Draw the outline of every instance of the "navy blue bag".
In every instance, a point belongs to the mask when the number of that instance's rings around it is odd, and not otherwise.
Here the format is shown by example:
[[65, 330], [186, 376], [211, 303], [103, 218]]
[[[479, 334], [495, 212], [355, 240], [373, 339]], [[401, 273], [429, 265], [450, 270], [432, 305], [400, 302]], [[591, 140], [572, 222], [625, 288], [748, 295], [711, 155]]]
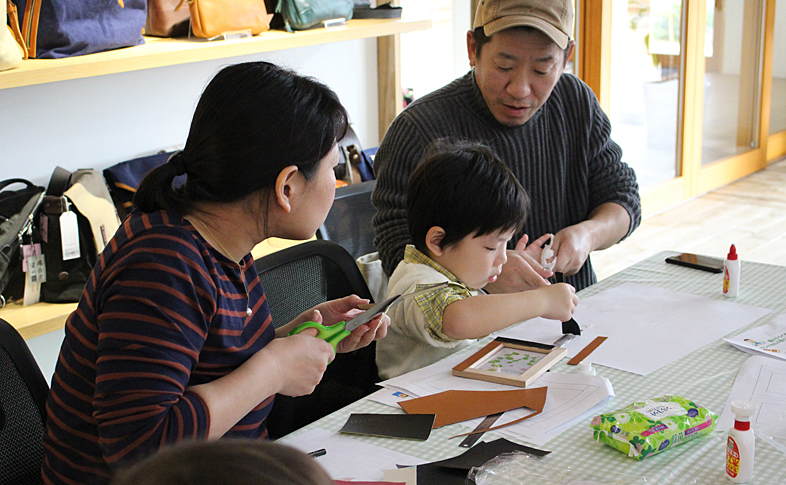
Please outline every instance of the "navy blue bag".
[[15, 0], [18, 5], [19, 16], [22, 32], [30, 58], [47, 58], [51, 59], [95, 53], [145, 43], [142, 35], [146, 20], [147, 0]]
[[[152, 170], [165, 163], [174, 152], [162, 152], [157, 154], [138, 158], [118, 163], [103, 170], [103, 174], [119, 216], [122, 221], [133, 208], [133, 198], [139, 185], [144, 177]], [[175, 183], [181, 182], [185, 178], [176, 178]]]

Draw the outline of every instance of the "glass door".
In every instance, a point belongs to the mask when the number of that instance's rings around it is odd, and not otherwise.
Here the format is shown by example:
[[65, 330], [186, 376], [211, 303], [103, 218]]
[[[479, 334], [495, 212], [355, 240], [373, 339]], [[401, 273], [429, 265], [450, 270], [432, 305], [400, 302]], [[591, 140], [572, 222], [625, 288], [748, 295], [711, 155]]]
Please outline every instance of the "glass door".
[[680, 79], [680, 47], [683, 0], [612, 0], [611, 58], [609, 104], [608, 112], [612, 126], [612, 137], [622, 147], [625, 161], [634, 168], [641, 188], [650, 189], [682, 175], [677, 161], [678, 115]]
[[[775, 0], [585, 0], [579, 9], [579, 45], [585, 46], [579, 59], [578, 73], [597, 94], [612, 123], [612, 138], [623, 147], [623, 159], [636, 170], [640, 185], [644, 214], [651, 213], [726, 184], [765, 166], [767, 142], [778, 134], [767, 136], [780, 123], [776, 119], [785, 113], [786, 97], [779, 95], [778, 67], [772, 65], [773, 38], [783, 35], [771, 26], [775, 17]], [[784, 131], [784, 149], [786, 153], [786, 135]], [[786, 61], [781, 56], [781, 70]]]
[[760, 0], [721, 0], [707, 3], [711, 6], [715, 2], [715, 8], [707, 12], [706, 18], [703, 120], [702, 141], [702, 167], [707, 166], [721, 160], [747, 152], [758, 147], [758, 134], [761, 58], [761, 30], [762, 8]]
[[772, 49], [770, 102], [769, 111], [769, 123], [767, 153], [767, 160], [772, 161], [786, 156], [786, 47], [786, 0], [779, 0], [774, 6], [768, 5], [768, 20], [772, 19], [772, 45], [781, 47]]
[[703, 70], [702, 99], [701, 161], [696, 192], [703, 193], [760, 169], [766, 165], [766, 154], [762, 146], [766, 144], [762, 131], [763, 45], [764, 6], [764, 0], [709, 0], [707, 5], [714, 6], [712, 10], [708, 9], [704, 24], [706, 36], [704, 41], [705, 55]]

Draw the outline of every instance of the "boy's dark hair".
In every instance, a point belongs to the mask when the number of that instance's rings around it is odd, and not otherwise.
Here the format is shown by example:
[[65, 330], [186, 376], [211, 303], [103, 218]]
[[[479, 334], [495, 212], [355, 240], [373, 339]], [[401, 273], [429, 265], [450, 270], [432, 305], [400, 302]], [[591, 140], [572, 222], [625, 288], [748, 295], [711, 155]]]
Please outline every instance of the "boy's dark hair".
[[520, 231], [526, 220], [529, 210], [529, 199], [526, 193], [511, 171], [490, 148], [474, 142], [462, 142], [446, 143], [438, 140], [428, 151], [409, 179], [407, 190], [407, 215], [409, 231], [416, 248], [422, 252], [426, 252], [426, 236], [431, 227], [438, 226], [444, 229], [445, 235], [440, 243], [440, 248], [446, 248], [470, 235], [477, 237], [500, 231]]

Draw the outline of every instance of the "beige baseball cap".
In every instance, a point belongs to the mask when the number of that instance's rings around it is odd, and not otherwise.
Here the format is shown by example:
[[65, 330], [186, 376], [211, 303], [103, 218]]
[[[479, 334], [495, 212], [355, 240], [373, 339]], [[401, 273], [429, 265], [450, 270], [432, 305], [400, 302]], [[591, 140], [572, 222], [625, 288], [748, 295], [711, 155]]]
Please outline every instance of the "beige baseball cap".
[[481, 0], [478, 6], [473, 25], [473, 29], [483, 26], [485, 35], [489, 37], [495, 33], [508, 28], [520, 26], [528, 26], [538, 29], [547, 35], [562, 49], [567, 48], [570, 37], [573, 31], [574, 12], [571, 0]]

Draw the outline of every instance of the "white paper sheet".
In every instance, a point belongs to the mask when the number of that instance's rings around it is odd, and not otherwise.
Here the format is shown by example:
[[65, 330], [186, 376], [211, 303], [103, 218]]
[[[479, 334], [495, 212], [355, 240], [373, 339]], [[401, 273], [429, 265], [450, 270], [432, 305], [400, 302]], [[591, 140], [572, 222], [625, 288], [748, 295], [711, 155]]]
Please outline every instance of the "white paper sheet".
[[350, 479], [372, 481], [378, 481], [385, 479], [385, 473], [381, 470], [390, 469], [395, 469], [397, 465], [419, 465], [427, 462], [421, 459], [373, 445], [359, 439], [337, 433], [332, 433], [318, 428], [314, 428], [298, 435], [281, 438], [277, 442], [291, 446], [307, 453], [319, 449], [323, 448], [328, 452], [323, 456], [315, 458], [333, 479]]
[[745, 332], [734, 337], [724, 339], [733, 346], [739, 349], [755, 355], [762, 355], [786, 360], [786, 314], [775, 318], [766, 325]]
[[[587, 358], [591, 362], [642, 375], [646, 375], [764, 316], [772, 310], [698, 296], [635, 283], [626, 283], [580, 301], [574, 316], [582, 330], [582, 336], [566, 345], [571, 358], [598, 336], [609, 338]], [[560, 322], [537, 318], [501, 332], [500, 336], [551, 344], [562, 335]]]
[[[564, 426], [584, 418], [614, 395], [611, 384], [606, 378], [580, 374], [562, 374], [550, 372], [544, 374], [532, 384], [528, 388], [548, 387], [546, 403], [543, 412], [539, 415], [499, 431], [500, 433], [529, 441], [540, 446], [558, 435], [570, 426]], [[453, 376], [451, 371], [453, 367], [468, 357], [472, 353], [462, 352], [431, 365], [412, 372], [380, 383], [384, 387], [401, 391], [411, 395], [421, 397], [448, 390], [503, 390], [518, 389], [515, 387], [472, 379]], [[504, 413], [495, 425], [500, 425], [531, 414], [532, 410], [522, 408]], [[465, 423], [468, 427], [476, 427], [483, 418], [479, 418]]]
[[740, 367], [728, 400], [716, 426], [716, 430], [727, 431], [733, 426], [734, 418], [730, 405], [733, 400], [746, 400], [759, 404], [756, 413], [751, 419], [751, 425], [755, 430], [764, 428], [768, 428], [782, 418], [786, 412], [786, 362], [762, 356], [755, 356], [750, 358]]

